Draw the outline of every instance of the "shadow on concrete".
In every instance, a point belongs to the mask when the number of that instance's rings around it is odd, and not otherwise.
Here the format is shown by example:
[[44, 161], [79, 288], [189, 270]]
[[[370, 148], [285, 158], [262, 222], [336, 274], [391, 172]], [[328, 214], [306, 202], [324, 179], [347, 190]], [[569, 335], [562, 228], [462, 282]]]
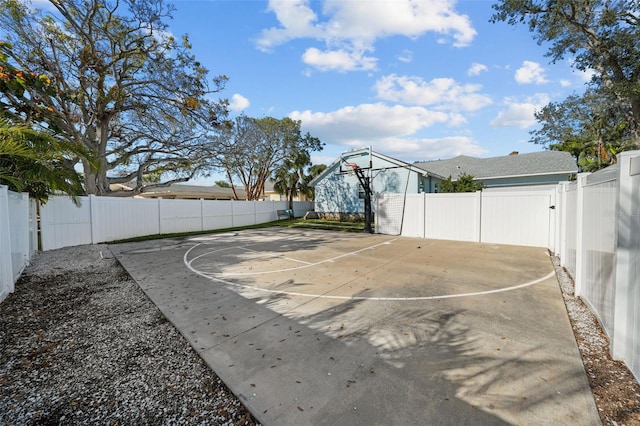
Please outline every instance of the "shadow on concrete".
[[[283, 310], [294, 298], [277, 294], [253, 299], [260, 302], [255, 307], [272, 310], [293, 321], [302, 333], [312, 334], [321, 331], [332, 343], [316, 350], [311, 347], [304, 356], [304, 363], [320, 366], [327, 361], [328, 354], [336, 352], [352, 352], [358, 365], [376, 365], [375, 373], [382, 381], [370, 380], [374, 390], [365, 391], [358, 397], [335, 396], [333, 413], [340, 412], [340, 423], [325, 412], [314, 418], [313, 424], [346, 424], [363, 421], [361, 416], [351, 412], [348, 401], [370, 407], [375, 413], [373, 424], [398, 424], [399, 419], [410, 421], [424, 421], [429, 424], [525, 424], [567, 421], [581, 422], [580, 409], [575, 408], [575, 398], [583, 395], [584, 389], [580, 384], [585, 372], [573, 362], [545, 352], [543, 345], [535, 342], [507, 350], [508, 342], [502, 341], [500, 336], [487, 337], [473, 329], [465, 318], [470, 312], [441, 303], [421, 304], [415, 303], [373, 302], [365, 300], [344, 301], [309, 314], [304, 307], [318, 302], [310, 299]], [[355, 296], [360, 297], [370, 296], [372, 292], [364, 291]], [[415, 412], [398, 414], [397, 407]], [[368, 398], [378, 402], [373, 405], [362, 402]], [[492, 345], [496, 342], [504, 346], [502, 350]], [[350, 379], [348, 374], [344, 378], [347, 387]], [[374, 399], [368, 392], [379, 392]]]
[[[175, 265], [182, 261], [185, 247], [164, 251], [162, 257], [127, 246], [116, 256], [165, 315], [262, 423], [269, 425], [437, 424], [442, 425], [479, 424], [483, 425], [585, 423], [585, 412], [589, 410], [580, 379], [584, 372], [581, 363], [545, 348], [545, 342], [529, 341], [484, 327], [485, 322], [495, 316], [490, 303], [473, 304], [465, 301], [385, 302], [362, 299], [341, 301], [263, 293], [211, 281], [183, 269], [177, 271]], [[303, 241], [277, 241], [277, 246], [269, 246], [270, 251], [310, 250], [327, 242], [325, 238], [307, 238]], [[311, 284], [292, 278], [280, 285], [299, 287]], [[245, 277], [232, 280], [239, 285], [253, 286], [253, 280]], [[371, 289], [353, 295], [357, 297], [373, 296]], [[256, 234], [246, 241], [256, 246]], [[531, 327], [547, 327], [542, 320]], [[270, 244], [270, 233], [262, 244]]]

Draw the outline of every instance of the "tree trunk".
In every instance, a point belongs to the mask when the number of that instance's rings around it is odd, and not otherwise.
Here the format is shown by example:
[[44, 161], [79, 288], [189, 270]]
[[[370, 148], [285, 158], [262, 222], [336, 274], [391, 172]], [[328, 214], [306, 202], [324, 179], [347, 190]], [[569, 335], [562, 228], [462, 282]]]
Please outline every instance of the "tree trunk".
[[289, 209], [291, 210], [291, 214], [290, 218], [294, 218], [293, 199], [293, 188], [290, 188], [289, 193], [288, 202], [289, 200]]

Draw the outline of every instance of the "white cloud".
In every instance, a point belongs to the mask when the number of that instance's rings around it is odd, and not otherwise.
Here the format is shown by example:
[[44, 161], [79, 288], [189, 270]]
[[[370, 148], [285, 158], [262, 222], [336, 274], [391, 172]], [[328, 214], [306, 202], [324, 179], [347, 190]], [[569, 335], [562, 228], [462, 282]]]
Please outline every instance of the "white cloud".
[[306, 130], [322, 139], [334, 141], [349, 145], [357, 145], [368, 144], [367, 141], [385, 138], [411, 135], [424, 128], [429, 127], [435, 124], [446, 123], [452, 118], [451, 114], [439, 111], [434, 111], [418, 106], [410, 107], [398, 105], [390, 106], [383, 103], [377, 103], [343, 107], [338, 110], [326, 113], [308, 111], [295, 111], [289, 114], [290, 119], [301, 120]]
[[577, 70], [573, 72], [577, 74], [581, 81], [587, 83], [591, 81], [594, 75], [596, 75], [596, 71], [592, 69], [588, 69], [584, 71]]
[[489, 123], [493, 127], [517, 127], [523, 129], [533, 126], [537, 123], [534, 115], [536, 111], [540, 110], [551, 101], [548, 95], [540, 93], [526, 99], [520, 102], [513, 98], [505, 98], [504, 102], [506, 106], [505, 110], [499, 112], [497, 116]]
[[334, 0], [326, 0], [324, 4], [324, 12], [331, 17], [327, 22], [327, 33], [332, 37], [372, 41], [378, 38], [396, 35], [402, 35], [412, 38], [416, 38], [428, 32], [434, 32], [445, 35], [452, 35], [455, 46], [466, 46], [472, 41], [476, 34], [468, 17], [460, 14], [454, 10], [455, 2], [450, 0], [381, 0], [373, 2]]
[[471, 67], [469, 68], [468, 73], [469, 76], [476, 76], [480, 74], [480, 73], [484, 71], [484, 72], [488, 71], [488, 67], [486, 65], [478, 63], [473, 63]]
[[241, 111], [249, 107], [250, 103], [248, 99], [245, 97], [239, 94], [233, 94], [231, 100], [229, 104], [229, 109], [232, 111]]
[[[327, 52], [340, 51], [349, 52], [348, 56], [358, 56], [367, 51], [371, 52], [377, 39], [393, 36], [403, 36], [415, 39], [429, 32], [434, 32], [445, 37], [440, 37], [458, 47], [468, 46], [477, 34], [468, 16], [458, 13], [455, 9], [455, 0], [381, 0], [373, 2], [336, 0], [325, 0], [319, 3], [308, 0], [270, 0], [268, 10], [276, 15], [280, 25], [263, 30], [256, 42], [257, 47], [264, 51], [270, 51], [275, 47], [291, 40], [305, 38], [318, 40], [325, 43]], [[312, 6], [318, 5], [319, 12], [313, 11]], [[319, 65], [326, 65], [321, 60]], [[355, 69], [369, 69], [361, 67]]]
[[522, 66], [516, 70], [515, 75], [515, 79], [518, 83], [523, 84], [529, 84], [533, 83], [538, 84], [543, 84], [548, 82], [545, 76], [545, 71], [540, 64], [530, 61], [524, 61]]
[[398, 60], [405, 63], [409, 63], [413, 61], [413, 53], [411, 50], [405, 49], [400, 53], [397, 57]]
[[572, 83], [569, 80], [563, 79], [561, 80], [560, 81], [560, 85], [563, 87], [570, 87]]
[[282, 27], [278, 28], [273, 27], [262, 31], [262, 35], [256, 42], [259, 49], [265, 51], [269, 51], [276, 46], [297, 38], [317, 38], [322, 37], [323, 32], [322, 27], [315, 23], [318, 17], [308, 5], [308, 0], [269, 0], [268, 11], [275, 13], [276, 17], [280, 23]]
[[358, 70], [374, 70], [376, 67], [376, 59], [371, 57], [364, 56], [363, 52], [350, 52], [343, 50], [325, 51], [323, 52], [315, 48], [310, 48], [303, 54], [302, 60], [306, 64], [316, 68], [321, 71], [335, 71], [342, 72]]
[[374, 87], [378, 98], [389, 101], [405, 103], [416, 105], [432, 105], [439, 109], [447, 110], [475, 111], [493, 103], [488, 95], [480, 93], [482, 86], [474, 84], [461, 84], [450, 78], [439, 78], [426, 82], [421, 77], [411, 76], [400, 76], [392, 74], [379, 78]]
[[459, 136], [435, 139], [419, 137], [417, 133], [434, 125], [447, 124], [458, 119], [459, 115], [438, 111], [433, 111], [423, 107], [391, 106], [381, 103], [345, 107], [332, 112], [295, 111], [289, 114], [290, 119], [301, 120], [304, 133], [308, 131], [316, 137], [330, 144], [342, 146], [344, 150], [366, 146], [373, 146], [374, 150], [408, 161], [448, 157], [461, 154], [478, 155], [485, 152], [471, 137]]
[[410, 162], [417, 161], [423, 161], [449, 158], [460, 155], [478, 156], [487, 152], [471, 138], [466, 136], [450, 136], [452, 137], [434, 138], [411, 138], [407, 139], [395, 138], [389, 138], [376, 145], [373, 145], [373, 149], [399, 159]]

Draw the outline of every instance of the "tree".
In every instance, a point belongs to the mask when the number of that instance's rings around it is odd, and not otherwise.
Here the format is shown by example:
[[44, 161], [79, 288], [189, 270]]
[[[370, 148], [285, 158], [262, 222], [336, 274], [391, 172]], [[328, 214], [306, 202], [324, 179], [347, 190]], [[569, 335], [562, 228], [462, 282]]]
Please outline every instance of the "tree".
[[[12, 190], [18, 192], [29, 192], [30, 196], [43, 203], [47, 201], [49, 196], [55, 193], [64, 193], [70, 195], [76, 203], [76, 196], [83, 194], [82, 177], [74, 168], [74, 158], [84, 156], [89, 163], [96, 165], [90, 154], [81, 147], [59, 138], [49, 130], [37, 131], [27, 126], [20, 117], [7, 114], [5, 106], [0, 103], [0, 144], [0, 184], [5, 184]], [[0, 50], [0, 93], [9, 93], [20, 96], [30, 88], [37, 88], [42, 91], [51, 93], [50, 78], [44, 74], [38, 75], [26, 72], [7, 63], [8, 56]], [[0, 42], [0, 46], [6, 51], [11, 50], [11, 45]], [[42, 110], [38, 113], [47, 114], [47, 107], [33, 103]]]
[[[539, 44], [550, 42], [550, 47], [547, 55], [554, 62], [570, 57], [575, 68], [582, 71], [592, 70], [596, 72], [591, 83], [592, 88], [602, 97], [612, 100], [616, 110], [620, 113], [616, 123], [611, 123], [608, 117], [597, 113], [593, 118], [592, 126], [600, 130], [611, 126], [615, 128], [624, 127], [629, 139], [623, 145], [640, 147], [640, 2], [625, 0], [502, 0], [493, 6], [496, 11], [492, 18], [492, 22], [505, 21], [511, 24], [526, 23]], [[561, 144], [572, 143], [569, 139], [557, 139]], [[605, 105], [598, 105], [595, 111], [604, 110]], [[598, 119], [606, 121], [598, 123]]]
[[450, 176], [439, 184], [439, 189], [441, 193], [455, 193], [472, 192], [481, 191], [483, 187], [482, 183], [474, 181], [474, 176], [465, 173], [461, 175], [454, 181], [451, 176]]
[[289, 209], [293, 212], [293, 198], [297, 195], [302, 192], [302, 186], [305, 180], [305, 175], [304, 168], [311, 165], [310, 154], [306, 151], [301, 151], [289, 158], [285, 158], [280, 166], [274, 172], [273, 178], [274, 182], [274, 190], [278, 193], [286, 196], [289, 203]]
[[221, 188], [230, 188], [231, 184], [230, 186], [229, 182], [223, 180], [219, 180], [215, 182], [215, 185]]
[[551, 103], [536, 113], [537, 120], [542, 124], [541, 128], [531, 132], [533, 142], [547, 147], [551, 149], [570, 152], [575, 158], [581, 170], [591, 172], [608, 166], [615, 163], [617, 153], [635, 147], [628, 131], [629, 127], [624, 119], [624, 109], [607, 95], [609, 93], [588, 89], [583, 96], [573, 95], [562, 102], [556, 103]]
[[69, 195], [77, 202], [76, 196], [81, 195], [83, 191], [82, 184], [83, 180], [81, 175], [74, 169], [73, 162], [69, 159], [79, 155], [86, 155], [75, 146], [57, 138], [44, 131], [36, 131], [22, 124], [15, 124], [5, 118], [0, 118], [0, 184], [6, 185], [12, 190], [18, 192], [28, 192], [31, 197], [45, 203], [50, 195], [60, 192]]
[[234, 177], [238, 178], [245, 190], [248, 200], [257, 200], [263, 196], [266, 180], [288, 161], [295, 165], [298, 156], [304, 155], [308, 156], [310, 152], [322, 150], [324, 144], [318, 139], [307, 133], [302, 137], [300, 127], [301, 123], [287, 117], [280, 120], [270, 117], [258, 119], [242, 115], [237, 117], [232, 125], [219, 130], [216, 140], [216, 149], [215, 162], [216, 166], [224, 170], [236, 198], [234, 182]]
[[206, 78], [208, 71], [191, 55], [189, 40], [185, 35], [179, 42], [172, 36], [163, 20], [170, 18], [173, 7], [162, 0], [50, 0], [55, 12], [45, 12], [29, 9], [23, 0], [0, 0], [0, 24], [13, 48], [6, 49], [7, 44], [0, 45], [0, 49], [8, 58], [6, 64], [23, 70], [29, 75], [47, 75], [49, 91], [33, 85], [22, 91], [2, 91], [0, 105], [8, 113], [21, 117], [29, 125], [39, 125], [92, 152], [97, 160], [97, 165], [81, 158], [84, 175], [84, 189], [89, 194], [109, 194], [109, 184], [133, 182], [133, 193], [139, 193], [154, 187], [187, 180], [209, 169], [210, 134], [213, 127], [220, 124], [226, 113], [226, 101], [214, 102], [207, 99], [209, 94], [222, 90], [226, 76], [214, 77], [211, 88]]
[[286, 196], [289, 203], [289, 209], [293, 210], [293, 199], [296, 195], [301, 194], [305, 195], [308, 199], [313, 200], [314, 196], [314, 188], [309, 185], [312, 180], [325, 170], [327, 166], [323, 164], [315, 165], [311, 165], [310, 161], [310, 157], [307, 152], [303, 152], [293, 160], [288, 160], [284, 161], [282, 166], [276, 170], [273, 178], [274, 182], [274, 190], [278, 193]]

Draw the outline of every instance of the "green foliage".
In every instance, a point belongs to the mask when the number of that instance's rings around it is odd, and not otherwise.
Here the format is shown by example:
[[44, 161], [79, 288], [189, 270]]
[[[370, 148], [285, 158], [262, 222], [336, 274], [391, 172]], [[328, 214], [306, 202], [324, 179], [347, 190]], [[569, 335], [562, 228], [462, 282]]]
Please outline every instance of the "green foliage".
[[616, 153], [636, 148], [626, 120], [631, 111], [609, 98], [609, 93], [603, 91], [587, 90], [583, 96], [572, 95], [562, 102], [558, 103], [551, 103], [535, 114], [537, 119], [543, 126], [532, 132], [532, 142], [547, 146], [549, 149], [570, 152], [576, 160], [582, 172], [592, 172], [616, 163]]
[[52, 108], [41, 102], [36, 99], [28, 99], [30, 91], [35, 90], [52, 95], [56, 93], [52, 87], [50, 78], [45, 74], [36, 75], [35, 73], [21, 70], [9, 63], [9, 58], [12, 54], [12, 47], [10, 43], [0, 41], [0, 93], [20, 99], [22, 99], [22, 103], [14, 107], [4, 101], [6, 97], [0, 97], [0, 110], [5, 114], [12, 115], [15, 120], [28, 112], [38, 119], [48, 115], [52, 112]]
[[232, 125], [219, 129], [215, 142], [216, 146], [215, 165], [225, 171], [231, 183], [236, 177], [242, 184], [249, 200], [259, 199], [263, 196], [266, 180], [271, 177], [276, 181], [277, 190], [284, 190], [290, 200], [298, 189], [298, 183], [304, 178], [304, 168], [310, 163], [310, 153], [322, 150], [324, 144], [318, 139], [308, 134], [302, 135], [300, 130], [301, 122], [288, 118], [278, 119], [271, 117], [257, 119], [241, 115], [236, 118]]
[[539, 44], [546, 44], [550, 46], [547, 54], [553, 62], [570, 58], [576, 70], [595, 72], [586, 94], [569, 96], [564, 102], [549, 105], [536, 115], [544, 128], [535, 132], [532, 140], [536, 143], [542, 143], [553, 149], [567, 150], [576, 157], [583, 170], [593, 170], [615, 162], [615, 154], [623, 150], [640, 148], [640, 2], [624, 0], [501, 0], [493, 6], [496, 12], [492, 18], [492, 22], [503, 21], [513, 25], [521, 23], [526, 24]]
[[184, 181], [208, 170], [211, 144], [209, 137], [213, 128], [220, 125], [226, 113], [226, 101], [210, 102], [210, 94], [222, 90], [227, 76], [214, 77], [209, 83], [206, 69], [193, 57], [188, 37], [174, 38], [163, 21], [170, 18], [174, 8], [163, 0], [68, 0], [51, 2], [52, 9], [32, 10], [26, 1], [0, 0], [0, 24], [7, 42], [1, 44], [0, 107], [12, 117], [19, 117], [30, 126], [38, 125], [91, 152], [98, 163], [81, 159], [87, 193], [107, 194], [111, 183], [135, 182], [134, 192], [143, 192], [147, 182], [155, 181], [155, 185]]
[[[279, 167], [275, 170], [272, 178], [274, 181], [274, 190], [278, 193], [286, 196], [289, 201], [289, 209], [293, 210], [293, 198], [299, 194], [303, 194], [311, 200], [313, 197], [313, 188], [309, 186], [309, 182], [327, 166], [323, 165], [311, 166], [310, 153], [306, 148], [301, 151], [294, 153], [292, 157], [286, 158]], [[311, 138], [308, 133], [304, 138]]]
[[87, 155], [82, 149], [55, 137], [47, 132], [34, 130], [23, 124], [14, 124], [7, 119], [0, 117], [0, 184], [5, 184], [12, 190], [18, 192], [28, 192], [30, 196], [44, 203], [51, 194], [62, 193], [72, 196], [75, 202], [77, 196], [83, 194], [82, 177], [74, 168], [72, 158], [78, 155]]
[[481, 183], [475, 181], [473, 176], [465, 173], [461, 175], [454, 181], [450, 175], [446, 180], [439, 183], [439, 192], [444, 193], [455, 193], [472, 192], [481, 191], [483, 187]]
[[216, 181], [215, 184], [216, 185], [221, 188], [230, 188], [231, 185], [226, 181], [222, 180], [218, 180], [220, 181]]

